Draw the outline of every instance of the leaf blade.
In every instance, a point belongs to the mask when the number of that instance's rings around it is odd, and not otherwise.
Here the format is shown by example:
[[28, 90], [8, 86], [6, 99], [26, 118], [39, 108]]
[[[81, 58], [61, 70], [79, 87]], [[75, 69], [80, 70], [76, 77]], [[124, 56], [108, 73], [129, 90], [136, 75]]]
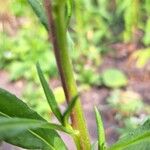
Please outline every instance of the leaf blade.
[[3, 113], [3, 115], [11, 117], [26, 118], [41, 120], [44, 120], [44, 118], [43, 118], [37, 113], [28, 107], [28, 105], [26, 104], [14, 95], [5, 90], [0, 88], [0, 115], [2, 115]]
[[105, 131], [103, 126], [103, 122], [100, 114], [97, 108], [95, 106], [95, 114], [97, 126], [98, 136], [98, 149], [100, 150], [104, 150], [105, 148], [105, 141], [106, 143], [105, 138]]
[[66, 110], [63, 115], [63, 121], [66, 125], [68, 122], [68, 120], [71, 113], [75, 105], [77, 100], [78, 100], [79, 95], [78, 95], [74, 97], [73, 98], [69, 104], [67, 109]]
[[103, 84], [108, 87], [113, 88], [117, 88], [126, 86], [128, 82], [128, 80], [125, 74], [120, 70], [113, 68], [109, 68], [111, 69], [108, 69], [103, 72], [101, 77], [102, 79]]
[[116, 150], [116, 149], [120, 150], [124, 149], [128, 148], [126, 149], [130, 148], [130, 147], [135, 145], [135, 146], [141, 142], [141, 143], [147, 140], [149, 140], [150, 142], [150, 119], [148, 119], [142, 126], [134, 130], [128, 134], [126, 135], [117, 142], [110, 147], [109, 150]]
[[38, 120], [28, 119], [12, 118], [10, 118], [0, 117], [0, 140], [3, 140], [7, 138], [12, 137], [23, 131], [30, 129], [34, 129], [35, 128], [41, 127], [42, 124], [44, 124], [46, 123]]
[[[20, 135], [13, 138], [9, 138], [5, 140], [7, 142], [14, 145], [22, 147], [28, 149], [51, 149], [48, 144], [44, 141], [46, 141], [56, 149], [56, 142], [61, 143], [63, 150], [66, 150], [66, 147], [64, 143], [56, 131], [51, 129], [45, 129], [37, 128], [39, 129], [31, 130], [40, 137], [41, 137], [40, 139], [36, 137], [31, 132], [27, 131], [25, 131], [21, 134], [18, 134]], [[30, 119], [34, 119], [43, 121], [47, 122], [43, 118], [34, 111], [28, 107], [25, 103], [12, 94], [7, 91], [0, 88], [0, 116], [11, 117], [26, 118]], [[50, 134], [47, 134], [48, 133]], [[41, 140], [42, 139], [44, 140]], [[55, 139], [57, 140], [54, 140]]]
[[[32, 129], [40, 128], [45, 129], [52, 129], [61, 131], [66, 133], [73, 134], [72, 130], [67, 129], [61, 125], [53, 124], [54, 123], [49, 123], [44, 121], [32, 119], [27, 119], [23, 118], [25, 119], [19, 118], [12, 118], [0, 117], [0, 140], [2, 140], [4, 136], [5, 139], [11, 136], [15, 136], [14, 135], [21, 132], [25, 130]], [[11, 134], [11, 132], [13, 132], [14, 130], [14, 133]]]
[[49, 87], [48, 83], [47, 83], [42, 71], [39, 64], [35, 65], [37, 66], [37, 70], [39, 78], [41, 83], [46, 97], [49, 105], [52, 111], [59, 121], [62, 122], [62, 115], [59, 108], [57, 103], [55, 99], [55, 97], [52, 91]]
[[40, 21], [44, 26], [48, 31], [48, 23], [46, 15], [44, 9], [43, 5], [42, 0], [28, 0], [28, 2], [31, 6], [33, 10], [39, 19]]

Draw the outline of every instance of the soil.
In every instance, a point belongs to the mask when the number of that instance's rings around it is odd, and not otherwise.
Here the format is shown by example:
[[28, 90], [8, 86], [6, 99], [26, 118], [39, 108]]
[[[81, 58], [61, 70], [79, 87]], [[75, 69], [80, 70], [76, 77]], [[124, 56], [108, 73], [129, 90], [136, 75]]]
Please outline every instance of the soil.
[[[99, 72], [101, 73], [104, 69], [111, 68], [115, 68], [113, 67], [120, 69], [125, 72], [129, 79], [128, 86], [124, 89], [129, 90], [127, 89], [132, 90], [140, 94], [145, 102], [148, 106], [150, 103], [150, 65], [147, 64], [144, 68], [140, 69], [136, 68], [135, 61], [130, 59], [131, 54], [137, 49], [137, 46], [133, 45], [128, 45], [122, 44], [118, 43], [120, 44], [115, 44], [110, 47], [114, 49], [114, 50], [103, 58], [103, 62], [99, 68]], [[104, 124], [106, 131], [106, 135], [108, 143], [111, 144], [115, 142], [118, 138], [119, 136], [117, 132], [117, 128], [121, 126], [114, 118], [117, 112], [117, 111], [112, 108], [110, 108], [107, 104], [106, 98], [108, 97], [111, 90], [107, 88], [102, 86], [103, 87], [93, 87], [89, 90], [82, 92], [81, 97], [85, 114], [90, 134], [91, 138], [93, 142], [96, 140], [96, 128], [94, 112], [93, 110], [94, 106], [97, 106], [101, 110], [103, 121], [104, 119]], [[21, 94], [25, 87], [26, 83], [24, 80], [21, 80], [13, 83], [9, 82], [9, 76], [8, 72], [2, 70], [1, 72], [0, 70], [0, 87], [4, 88], [10, 91], [18, 96], [21, 96]], [[62, 135], [65, 139], [71, 150], [75, 149], [74, 148], [74, 146], [70, 143], [72, 143], [69, 138], [65, 135]], [[53, 79], [50, 84], [54, 87], [60, 84], [60, 83], [57, 79]], [[10, 147], [5, 144], [4, 143], [4, 147], [1, 147], [0, 150], [11, 150]]]

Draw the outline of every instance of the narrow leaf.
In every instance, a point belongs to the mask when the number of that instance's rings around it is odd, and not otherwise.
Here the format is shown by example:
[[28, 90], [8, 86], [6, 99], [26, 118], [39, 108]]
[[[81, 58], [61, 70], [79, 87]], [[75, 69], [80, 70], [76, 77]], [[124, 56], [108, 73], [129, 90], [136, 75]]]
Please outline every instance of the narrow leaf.
[[138, 146], [139, 148], [141, 144], [142, 145], [143, 145], [142, 148], [143, 146], [143, 150], [144, 150], [144, 147], [143, 142], [145, 143], [147, 140], [149, 144], [150, 142], [150, 119], [148, 119], [142, 126], [123, 136], [118, 142], [112, 145], [109, 149], [110, 150], [124, 150], [132, 148], [130, 149], [135, 150], [137, 149], [137, 144]]
[[67, 109], [66, 110], [63, 115], [63, 121], [64, 123], [68, 123], [69, 117], [76, 103], [76, 101], [77, 101], [79, 96], [78, 95], [74, 97], [69, 104]]
[[48, 30], [48, 24], [46, 15], [44, 9], [42, 0], [28, 0], [29, 5], [30, 4], [34, 11], [37, 16], [42, 24], [44, 25], [47, 30]]
[[0, 117], [0, 140], [8, 139], [9, 138], [17, 135], [17, 134], [30, 129], [35, 129], [41, 127], [39, 128], [48, 129], [52, 129], [57, 130], [68, 133], [69, 134], [74, 134], [73, 130], [67, 129], [64, 127], [63, 126], [51, 123], [48, 123], [44, 121], [32, 119], [13, 118]]
[[46, 129], [52, 129], [57, 130], [70, 134], [75, 134], [77, 133], [72, 130], [68, 129], [67, 129], [64, 127], [60, 125], [48, 123], [49, 124], [43, 124], [45, 125], [41, 126], [41, 128]]
[[10, 118], [0, 117], [0, 140], [3, 140], [14, 136], [23, 131], [30, 129], [34, 129], [40, 127], [45, 124], [45, 122], [37, 120], [29, 119], [12, 118]]
[[97, 108], [95, 106], [95, 113], [97, 126], [98, 138], [98, 150], [104, 150], [105, 148], [105, 131], [103, 126], [103, 122], [100, 114]]
[[45, 93], [45, 95], [49, 104], [50, 107], [52, 111], [59, 121], [62, 122], [62, 115], [59, 108], [54, 96], [53, 92], [52, 91], [49, 87], [48, 83], [47, 83], [45, 78], [43, 74], [39, 64], [37, 64], [37, 70], [42, 86]]
[[[11, 144], [15, 145], [28, 149], [39, 149], [54, 150], [60, 150], [58, 149], [57, 148], [57, 144], [61, 145], [62, 149], [62, 150], [66, 150], [66, 147], [62, 140], [56, 131], [51, 129], [43, 129], [40, 128], [29, 131], [24, 131], [20, 134], [15, 137], [6, 139], [5, 141]], [[44, 121], [47, 123], [43, 118], [34, 111], [27, 106], [24, 102], [19, 99], [14, 95], [13, 95], [7, 91], [0, 88], [0, 116], [11, 117], [23, 118], [34, 119]]]
[[15, 96], [16, 95], [13, 95], [7, 91], [3, 89], [0, 88], [0, 116], [16, 117], [21, 118], [27, 118], [40, 120], [44, 120], [44, 118], [43, 118], [38, 114], [27, 106], [27, 104], [26, 104]]
[[63, 150], [67, 150], [66, 146], [65, 145], [62, 140], [57, 133], [57, 132], [51, 129], [45, 128], [47, 129], [39, 128], [38, 129], [34, 129], [27, 131], [25, 131], [12, 138], [6, 139], [5, 141], [11, 144], [27, 149], [34, 149], [51, 150], [60, 150], [57, 145], [61, 145], [61, 149]]

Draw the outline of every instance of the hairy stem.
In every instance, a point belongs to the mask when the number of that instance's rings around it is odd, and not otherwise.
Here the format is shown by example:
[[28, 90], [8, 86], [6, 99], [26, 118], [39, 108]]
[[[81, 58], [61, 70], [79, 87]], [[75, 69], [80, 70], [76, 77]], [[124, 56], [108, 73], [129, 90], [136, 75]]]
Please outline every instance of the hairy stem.
[[[56, 4], [52, 7], [52, 2], [49, 0], [44, 0], [44, 4], [48, 20], [49, 28], [49, 35], [51, 38], [54, 49], [55, 56], [62, 83], [67, 102], [68, 104], [72, 98], [78, 94], [76, 83], [74, 77], [72, 65], [71, 61], [69, 57], [69, 53], [67, 40], [65, 20], [64, 11], [65, 5], [63, 2], [59, 2], [62, 4]], [[90, 142], [88, 133], [86, 125], [83, 114], [83, 112], [81, 104], [80, 99], [78, 99], [71, 115], [71, 119], [72, 125], [73, 128], [79, 131], [80, 134], [78, 136], [74, 137], [75, 142], [77, 146], [78, 150], [90, 150]]]

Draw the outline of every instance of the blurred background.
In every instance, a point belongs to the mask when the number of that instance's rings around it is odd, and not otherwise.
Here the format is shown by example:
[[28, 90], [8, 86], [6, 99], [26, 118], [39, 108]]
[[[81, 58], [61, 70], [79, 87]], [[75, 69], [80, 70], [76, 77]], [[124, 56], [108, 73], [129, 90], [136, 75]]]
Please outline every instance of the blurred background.
[[[120, 135], [136, 127], [144, 122], [150, 113], [150, 27], [150, 0], [77, 0], [69, 28], [68, 42], [70, 49], [70, 53], [74, 66], [75, 76], [81, 96], [84, 110], [91, 136], [93, 142], [96, 138], [96, 132], [95, 119], [93, 109], [95, 105], [100, 109], [104, 122], [108, 144], [111, 144], [117, 140]], [[35, 64], [39, 62], [53, 90], [57, 100], [62, 110], [65, 108], [65, 99], [57, 71], [55, 59], [53, 54], [52, 47], [48, 41], [48, 37], [45, 29], [40, 23], [26, 0], [0, 0], [0, 87], [8, 90], [19, 96], [44, 117], [52, 120], [53, 117], [45, 99], [44, 94], [40, 85], [36, 70]]]

